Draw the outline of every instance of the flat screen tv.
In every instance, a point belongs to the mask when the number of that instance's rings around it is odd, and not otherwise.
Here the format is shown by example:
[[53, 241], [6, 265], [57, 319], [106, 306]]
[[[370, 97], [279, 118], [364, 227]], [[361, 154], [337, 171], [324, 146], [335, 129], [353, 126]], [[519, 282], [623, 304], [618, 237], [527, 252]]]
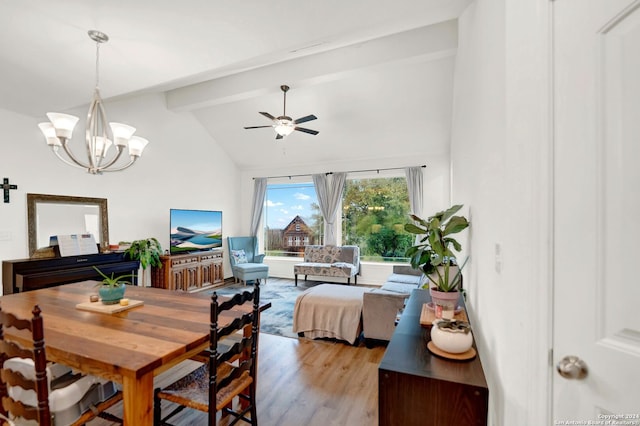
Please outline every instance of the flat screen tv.
[[179, 254], [198, 251], [209, 250], [215, 248], [222, 247], [222, 211], [216, 211], [200, 210], [170, 209], [170, 254]]

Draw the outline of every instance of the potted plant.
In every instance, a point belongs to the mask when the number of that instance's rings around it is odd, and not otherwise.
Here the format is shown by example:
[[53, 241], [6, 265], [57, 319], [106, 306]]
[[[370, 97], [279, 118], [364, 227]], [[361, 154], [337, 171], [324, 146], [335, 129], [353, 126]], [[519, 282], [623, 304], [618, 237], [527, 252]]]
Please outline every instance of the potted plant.
[[123, 298], [128, 281], [124, 281], [124, 278], [132, 277], [132, 274], [127, 274], [114, 277], [114, 273], [109, 276], [105, 274], [95, 266], [93, 267], [103, 279], [99, 284], [99, 288], [98, 290], [100, 298], [103, 304], [116, 304]]
[[159, 257], [162, 255], [162, 246], [156, 238], [151, 237], [151, 238], [132, 241], [130, 247], [124, 252], [133, 260], [139, 260], [143, 272], [142, 275], [142, 281], [141, 285], [146, 286], [146, 276], [145, 272], [148, 266], [163, 267]]
[[404, 229], [408, 232], [422, 237], [418, 243], [407, 249], [406, 256], [410, 258], [410, 262], [412, 267], [423, 271], [428, 280], [424, 287], [429, 286], [435, 304], [438, 304], [438, 296], [446, 298], [450, 302], [443, 302], [448, 308], [453, 302], [453, 309], [458, 299], [458, 292], [462, 279], [461, 272], [464, 265], [458, 268], [455, 252], [461, 251], [461, 244], [451, 236], [467, 228], [470, 224], [465, 217], [454, 215], [461, 209], [463, 205], [454, 205], [448, 209], [436, 213], [425, 220], [415, 215], [410, 216], [416, 222], [405, 224]]

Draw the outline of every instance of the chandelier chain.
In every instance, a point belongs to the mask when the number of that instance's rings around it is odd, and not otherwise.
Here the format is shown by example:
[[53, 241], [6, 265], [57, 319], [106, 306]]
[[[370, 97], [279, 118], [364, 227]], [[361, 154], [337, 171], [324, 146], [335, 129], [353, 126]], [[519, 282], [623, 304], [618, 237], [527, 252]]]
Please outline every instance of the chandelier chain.
[[100, 42], [96, 42], [96, 78], [95, 87], [98, 88], [99, 88], [99, 66], [100, 46]]

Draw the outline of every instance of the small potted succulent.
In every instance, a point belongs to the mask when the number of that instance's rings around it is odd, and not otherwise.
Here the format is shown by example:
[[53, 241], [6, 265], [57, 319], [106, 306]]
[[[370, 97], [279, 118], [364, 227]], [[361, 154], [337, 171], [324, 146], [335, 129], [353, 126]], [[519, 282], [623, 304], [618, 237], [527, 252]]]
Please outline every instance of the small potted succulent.
[[448, 308], [455, 308], [458, 298], [458, 291], [461, 286], [462, 280], [461, 272], [464, 265], [458, 267], [454, 251], [459, 252], [462, 246], [452, 235], [466, 229], [470, 224], [465, 217], [455, 215], [462, 207], [462, 205], [454, 205], [448, 209], [436, 213], [425, 220], [415, 215], [410, 216], [416, 222], [405, 224], [404, 228], [408, 232], [422, 237], [418, 243], [407, 249], [406, 256], [410, 258], [410, 262], [412, 267], [423, 271], [428, 280], [425, 286], [430, 288], [432, 298], [437, 306], [439, 303]]
[[119, 303], [124, 296], [126, 285], [131, 282], [123, 280], [133, 276], [132, 274], [126, 274], [115, 277], [113, 272], [110, 277], [105, 274], [96, 267], [94, 265], [94, 268], [103, 279], [99, 284], [99, 296], [103, 304], [114, 304]]

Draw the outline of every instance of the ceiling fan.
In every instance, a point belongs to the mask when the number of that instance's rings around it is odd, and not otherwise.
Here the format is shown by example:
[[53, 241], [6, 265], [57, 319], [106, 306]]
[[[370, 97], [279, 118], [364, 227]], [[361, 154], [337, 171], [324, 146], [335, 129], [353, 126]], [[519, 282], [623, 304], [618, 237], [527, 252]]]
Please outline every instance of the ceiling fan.
[[258, 112], [274, 122], [270, 125], [245, 127], [243, 129], [251, 129], [273, 127], [277, 134], [275, 139], [281, 139], [293, 132], [294, 130], [299, 131], [313, 135], [316, 135], [320, 132], [310, 129], [297, 126], [299, 124], [317, 119], [316, 115], [308, 115], [295, 120], [286, 115], [286, 96], [287, 92], [290, 88], [286, 85], [279, 86], [283, 92], [284, 98], [284, 104], [283, 115], [276, 117], [266, 112]]

